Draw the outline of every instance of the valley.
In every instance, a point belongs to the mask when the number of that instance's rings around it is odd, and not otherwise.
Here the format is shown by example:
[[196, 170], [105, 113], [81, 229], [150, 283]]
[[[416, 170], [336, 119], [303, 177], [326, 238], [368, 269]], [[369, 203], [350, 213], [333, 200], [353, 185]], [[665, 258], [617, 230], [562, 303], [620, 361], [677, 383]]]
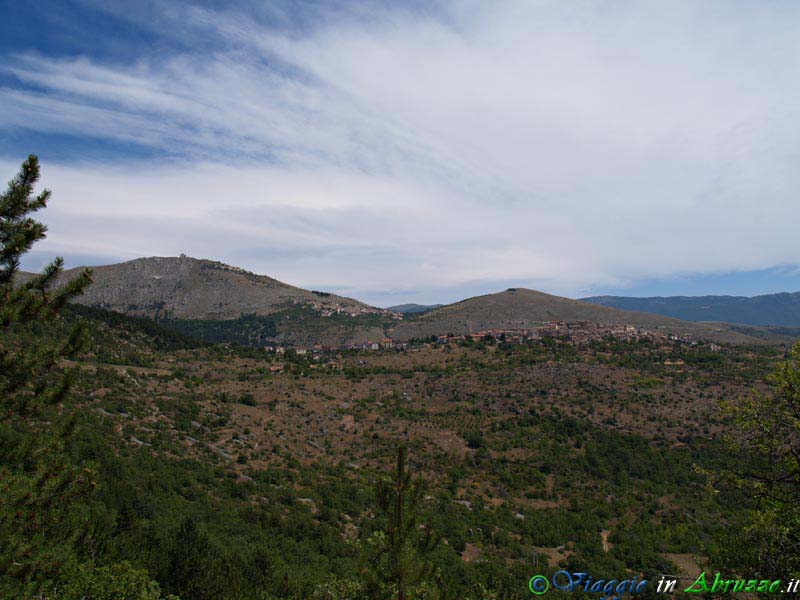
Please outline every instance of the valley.
[[[252, 568], [261, 535], [270, 537], [268, 568], [255, 580], [241, 573], [243, 585], [259, 585], [307, 598], [333, 573], [353, 577], [354, 543], [362, 543], [378, 525], [370, 499], [373, 482], [389, 469], [398, 445], [406, 445], [413, 468], [428, 483], [427, 512], [443, 540], [438, 563], [467, 590], [490, 584], [510, 598], [524, 598], [520, 585], [536, 563], [554, 569], [586, 565], [609, 572], [623, 572], [634, 559], [643, 572], [672, 572], [707, 559], [722, 520], [729, 525], [745, 515], [709, 497], [697, 468], [715, 468], [732, 459], [721, 438], [732, 429], [718, 407], [719, 400], [749, 394], [784, 355], [779, 347], [696, 344], [682, 341], [608, 338], [577, 343], [555, 337], [517, 342], [490, 339], [419, 343], [401, 350], [270, 353], [241, 346], [203, 345], [188, 338], [170, 341], [168, 329], [160, 339], [140, 329], [141, 322], [96, 311], [90, 321], [94, 349], [83, 359], [69, 364], [80, 370], [76, 393], [87, 422], [117, 450], [119, 461], [133, 471], [131, 498], [112, 498], [126, 507], [128, 526], [108, 541], [113, 548], [142, 543], [148, 529], [157, 525], [169, 538], [182, 514], [196, 514], [219, 551]], [[149, 486], [174, 471], [183, 483], [155, 493]], [[303, 527], [303, 558], [287, 544], [296, 526]], [[151, 514], [131, 502], [148, 504], [164, 494], [167, 508]], [[319, 578], [308, 574], [308, 561], [319, 565]], [[237, 532], [242, 518], [251, 523], [249, 533]], [[164, 589], [183, 591], [165, 575]]]

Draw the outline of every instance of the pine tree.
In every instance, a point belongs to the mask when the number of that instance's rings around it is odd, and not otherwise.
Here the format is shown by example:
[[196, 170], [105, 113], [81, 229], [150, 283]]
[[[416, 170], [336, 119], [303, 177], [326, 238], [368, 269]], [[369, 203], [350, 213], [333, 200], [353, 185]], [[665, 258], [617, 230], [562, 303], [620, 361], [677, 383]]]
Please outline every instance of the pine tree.
[[402, 445], [398, 450], [396, 468], [390, 480], [380, 479], [376, 485], [377, 506], [386, 517], [386, 528], [373, 543], [378, 548], [374, 558], [373, 579], [369, 587], [370, 597], [403, 600], [438, 597], [439, 593], [434, 586], [437, 573], [435, 567], [427, 558], [439, 540], [431, 528], [420, 521], [424, 488], [422, 479], [413, 477], [406, 463], [408, 450]]
[[714, 561], [733, 572], [764, 578], [800, 577], [800, 343], [791, 350], [789, 360], [779, 363], [768, 379], [771, 389], [768, 393], [757, 393], [748, 398], [727, 402], [723, 408], [736, 427], [736, 435], [729, 440], [737, 456], [736, 466], [721, 473], [714, 483], [718, 491], [724, 491], [723, 499], [751, 504], [748, 522], [743, 528], [725, 532]]
[[62, 409], [75, 373], [59, 368], [59, 361], [74, 357], [83, 347], [83, 330], [77, 325], [68, 338], [57, 344], [45, 344], [31, 332], [58, 317], [60, 309], [90, 283], [90, 271], [84, 271], [60, 288], [55, 285], [64, 265], [59, 257], [46, 267], [40, 275], [24, 280], [19, 270], [21, 257], [46, 235], [46, 227], [30, 216], [45, 207], [50, 196], [49, 189], [34, 196], [34, 187], [39, 178], [39, 159], [31, 155], [0, 197], [0, 597], [24, 597], [42, 589], [56, 579], [60, 568], [71, 555], [73, 533], [63, 523], [72, 498], [84, 492], [91, 484], [91, 474], [71, 464], [65, 455], [64, 444], [75, 425], [74, 413]]

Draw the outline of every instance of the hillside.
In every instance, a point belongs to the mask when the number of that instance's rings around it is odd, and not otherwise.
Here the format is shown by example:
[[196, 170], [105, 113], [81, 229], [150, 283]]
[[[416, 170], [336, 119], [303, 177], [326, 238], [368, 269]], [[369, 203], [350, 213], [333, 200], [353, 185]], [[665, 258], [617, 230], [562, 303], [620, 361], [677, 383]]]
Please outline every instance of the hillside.
[[586, 297], [583, 301], [609, 307], [657, 314], [692, 321], [720, 321], [760, 326], [800, 327], [800, 292], [762, 295], [753, 297], [729, 296], [700, 296], [646, 297], [642, 298], [611, 296]]
[[432, 311], [445, 305], [440, 304], [428, 305], [422, 305], [414, 303], [397, 305], [388, 307], [387, 310], [403, 314], [419, 314]]
[[[673, 572], [683, 563], [695, 572], [693, 555], [712, 540], [722, 516], [729, 527], [741, 526], [745, 509], [722, 506], [695, 467], [713, 468], [732, 459], [721, 439], [731, 431], [718, 416], [718, 399], [742, 396], [761, 382], [781, 355], [778, 349], [727, 347], [716, 353], [687, 343], [601, 340], [583, 348], [567, 342], [454, 344], [446, 353], [435, 347], [332, 355], [323, 359], [200, 345], [174, 338], [150, 321], [72, 306], [63, 325], [84, 318], [90, 335], [89, 353], [69, 363], [76, 369], [77, 436], [74, 461], [96, 473], [97, 491], [81, 504], [103, 546], [103, 560], [129, 560], [166, 590], [185, 599], [245, 600], [309, 598], [351, 600], [376, 596], [321, 593], [334, 577], [355, 585], [363, 574], [359, 560], [385, 522], [374, 499], [375, 482], [390, 470], [399, 440], [408, 446], [411, 466], [427, 482], [420, 515], [443, 540], [431, 559], [463, 599], [485, 584], [487, 568], [497, 565], [491, 584], [496, 598], [519, 599], [530, 596], [525, 586], [534, 556], [546, 574], [584, 564], [596, 565], [599, 572], [623, 572], [633, 554], [643, 574]], [[58, 327], [47, 336], [64, 337], [68, 328]], [[94, 552], [93, 537], [80, 552]]]
[[[378, 314], [386, 312], [352, 299], [295, 287], [267, 276], [259, 275], [218, 262], [181, 256], [143, 258], [116, 264], [93, 267], [93, 284], [78, 301], [79, 303], [131, 315], [172, 319], [203, 319], [220, 320], [235, 319], [243, 315], [270, 315], [283, 310], [286, 306], [302, 304], [321, 312], [326, 310], [344, 312], [350, 314]], [[65, 271], [63, 278], [68, 279], [81, 271], [81, 267]]]
[[[323, 292], [305, 290], [271, 278], [218, 262], [181, 256], [143, 258], [112, 265], [93, 267], [93, 283], [77, 302], [84, 305], [130, 315], [150, 318], [184, 334], [212, 342], [232, 342], [245, 345], [257, 346], [275, 343], [296, 345], [360, 343], [384, 337], [384, 326], [395, 318], [390, 311], [373, 307], [352, 299]], [[74, 277], [82, 268], [65, 271], [61, 281]], [[32, 274], [22, 274], [23, 280]]]
[[754, 343], [756, 338], [733, 330], [725, 324], [698, 324], [642, 312], [631, 312], [551, 295], [527, 289], [516, 288], [497, 293], [472, 298], [443, 307], [425, 314], [414, 320], [397, 325], [391, 332], [392, 337], [401, 340], [451, 333], [462, 334], [494, 329], [522, 329], [531, 327], [538, 323], [554, 321], [589, 321], [611, 324], [628, 324], [650, 329], [735, 343]]

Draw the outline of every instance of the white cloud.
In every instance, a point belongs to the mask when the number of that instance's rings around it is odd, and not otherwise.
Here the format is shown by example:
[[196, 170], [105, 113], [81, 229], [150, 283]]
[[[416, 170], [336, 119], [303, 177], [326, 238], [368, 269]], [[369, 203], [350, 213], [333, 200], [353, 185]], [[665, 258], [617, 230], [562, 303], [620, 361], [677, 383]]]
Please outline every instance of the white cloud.
[[750, 269], [800, 262], [797, 152], [800, 122], [794, 100], [800, 92], [800, 8], [788, 3], [675, 1], [669, 3], [642, 1], [630, 3], [454, 2], [431, 14], [395, 9], [361, 15], [321, 12], [319, 25], [290, 33], [236, 14], [187, 9], [172, 12], [184, 21], [181, 31], [225, 41], [213, 53], [137, 58], [112, 65], [86, 59], [21, 56], [5, 68], [26, 86], [0, 89], [0, 125], [134, 142], [182, 156], [171, 162], [107, 166], [81, 164], [45, 165], [45, 181], [57, 193], [47, 217], [51, 224], [50, 247], [67, 253], [128, 256], [185, 253], [230, 261], [301, 285], [339, 287], [376, 302], [394, 289], [417, 290], [415, 300], [454, 299], [463, 290], [510, 281], [567, 294], [593, 286], [621, 285], [639, 278]]

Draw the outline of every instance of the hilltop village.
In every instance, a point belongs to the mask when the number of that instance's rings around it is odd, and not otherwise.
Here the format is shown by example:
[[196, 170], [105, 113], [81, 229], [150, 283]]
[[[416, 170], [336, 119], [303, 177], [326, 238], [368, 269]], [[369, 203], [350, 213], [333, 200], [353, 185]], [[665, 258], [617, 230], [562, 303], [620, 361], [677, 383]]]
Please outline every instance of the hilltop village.
[[[554, 321], [542, 323], [526, 329], [495, 329], [460, 335], [450, 334], [431, 336], [429, 338], [400, 341], [387, 337], [377, 340], [346, 344], [338, 346], [316, 344], [311, 347], [271, 345], [263, 347], [266, 352], [281, 354], [291, 351], [297, 355], [320, 354], [341, 351], [362, 351], [395, 350], [401, 351], [411, 348], [438, 346], [461, 343], [479, 343], [490, 341], [518, 344], [549, 338], [556, 339], [563, 342], [579, 345], [610, 338], [621, 340], [649, 340], [655, 342], [682, 342], [697, 345], [698, 339], [662, 330], [652, 330], [629, 324], [607, 324], [588, 321], [570, 322]], [[708, 347], [713, 351], [719, 351], [722, 346], [712, 343]]]

